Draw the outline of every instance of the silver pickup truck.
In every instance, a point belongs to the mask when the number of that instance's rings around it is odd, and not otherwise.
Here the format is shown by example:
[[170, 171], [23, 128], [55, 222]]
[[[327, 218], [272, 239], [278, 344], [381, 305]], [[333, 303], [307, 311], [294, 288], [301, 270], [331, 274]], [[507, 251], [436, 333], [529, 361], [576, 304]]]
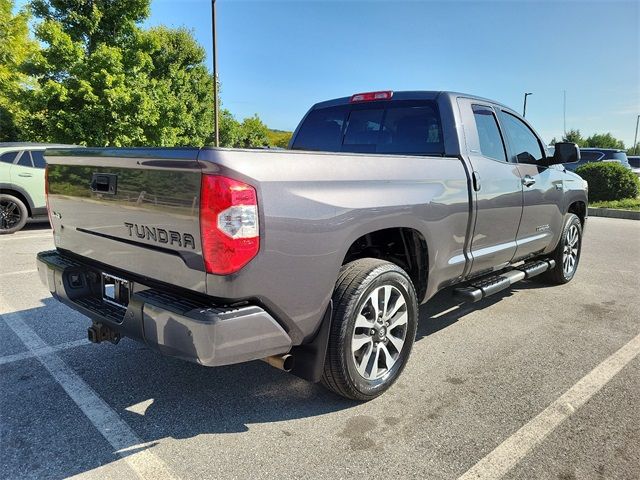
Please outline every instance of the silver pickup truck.
[[78, 149], [47, 149], [48, 208], [57, 250], [38, 254], [39, 275], [54, 297], [90, 318], [89, 340], [117, 342], [123, 335], [140, 341], [162, 353], [211, 367], [259, 359], [309, 380], [322, 383], [340, 395], [357, 400], [373, 399], [391, 386], [406, 365], [414, 341], [419, 307], [446, 286], [463, 301], [474, 302], [538, 274], [556, 285], [569, 282], [576, 273], [587, 212], [587, 184], [561, 165], [580, 160], [575, 144], [556, 144], [553, 158], [531, 126], [513, 110], [487, 99], [451, 92], [382, 92], [359, 94], [313, 105], [296, 130], [288, 150], [242, 150], [214, 148]]

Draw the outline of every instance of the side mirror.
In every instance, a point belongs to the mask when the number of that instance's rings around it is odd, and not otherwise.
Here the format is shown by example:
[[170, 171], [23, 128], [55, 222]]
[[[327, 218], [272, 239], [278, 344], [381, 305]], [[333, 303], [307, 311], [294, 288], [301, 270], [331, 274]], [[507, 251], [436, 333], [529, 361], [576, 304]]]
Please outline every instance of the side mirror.
[[563, 164], [567, 164], [574, 163], [578, 162], [581, 158], [580, 153], [578, 146], [574, 143], [566, 142], [555, 143], [555, 149], [553, 157], [547, 158], [547, 165]]
[[525, 164], [537, 164], [539, 163], [537, 159], [527, 151], [521, 153], [516, 156], [517, 160], [518, 163]]

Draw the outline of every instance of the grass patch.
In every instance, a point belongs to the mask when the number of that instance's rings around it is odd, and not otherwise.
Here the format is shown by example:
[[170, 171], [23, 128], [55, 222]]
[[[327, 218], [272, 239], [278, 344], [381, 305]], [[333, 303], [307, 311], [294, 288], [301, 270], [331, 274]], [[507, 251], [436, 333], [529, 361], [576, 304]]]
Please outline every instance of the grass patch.
[[638, 198], [632, 198], [620, 200], [590, 202], [588, 207], [599, 208], [606, 208], [627, 210], [640, 211], [640, 197]]

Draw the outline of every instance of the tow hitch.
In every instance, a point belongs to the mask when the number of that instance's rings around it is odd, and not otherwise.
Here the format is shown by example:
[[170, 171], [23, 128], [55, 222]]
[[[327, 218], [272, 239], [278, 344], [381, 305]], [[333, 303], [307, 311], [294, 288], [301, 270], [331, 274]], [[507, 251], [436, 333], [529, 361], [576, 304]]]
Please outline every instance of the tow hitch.
[[88, 340], [93, 343], [99, 343], [104, 341], [108, 341], [113, 344], [117, 344], [121, 338], [121, 334], [115, 330], [101, 323], [93, 323], [91, 327], [88, 328]]

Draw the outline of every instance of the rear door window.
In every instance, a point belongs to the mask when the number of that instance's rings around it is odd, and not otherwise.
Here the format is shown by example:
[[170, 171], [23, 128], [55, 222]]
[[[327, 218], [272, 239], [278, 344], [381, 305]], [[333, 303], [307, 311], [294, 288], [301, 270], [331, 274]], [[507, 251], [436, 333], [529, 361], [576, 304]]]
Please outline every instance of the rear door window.
[[392, 101], [354, 104], [323, 108], [312, 111], [305, 119], [296, 136], [292, 148], [298, 150], [317, 150], [339, 152], [355, 152], [420, 155], [434, 154], [439, 155], [444, 154], [443, 137], [439, 113], [434, 101]]
[[29, 153], [31, 153], [32, 160], [35, 167], [36, 168], [44, 169], [46, 165], [46, 163], [44, 157], [44, 151], [40, 150], [33, 150]]
[[507, 160], [504, 144], [495, 115], [492, 109], [488, 107], [477, 105], [473, 105], [472, 107], [477, 130], [482, 155], [496, 160], [503, 161]]
[[21, 166], [34, 168], [33, 167], [33, 165], [31, 157], [28, 151], [25, 151], [20, 157], [17, 164]]

